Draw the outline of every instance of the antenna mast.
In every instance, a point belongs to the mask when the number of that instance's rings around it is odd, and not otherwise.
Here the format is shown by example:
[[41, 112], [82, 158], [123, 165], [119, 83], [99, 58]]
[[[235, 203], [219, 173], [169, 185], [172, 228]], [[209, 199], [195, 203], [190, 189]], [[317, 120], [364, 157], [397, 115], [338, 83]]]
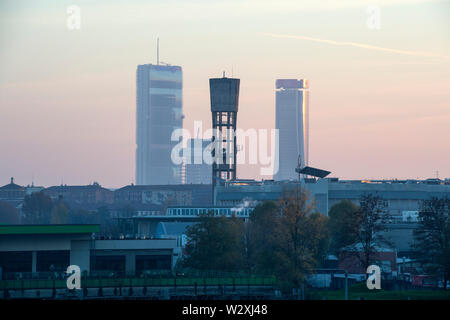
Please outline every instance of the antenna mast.
[[159, 65], [159, 36], [157, 39], [157, 65]]

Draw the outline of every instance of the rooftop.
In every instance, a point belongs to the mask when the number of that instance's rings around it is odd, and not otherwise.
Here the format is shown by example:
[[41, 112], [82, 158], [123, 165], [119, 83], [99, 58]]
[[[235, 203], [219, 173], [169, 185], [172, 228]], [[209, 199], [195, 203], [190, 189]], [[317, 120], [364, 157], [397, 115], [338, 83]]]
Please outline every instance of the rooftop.
[[97, 190], [97, 189], [101, 190], [105, 190], [109, 191], [109, 189], [106, 189], [96, 182], [92, 183], [94, 184], [86, 185], [65, 185], [55, 186], [51, 186], [45, 189], [44, 191], [54, 191], [61, 192], [65, 191], [84, 190]]
[[14, 183], [14, 179], [15, 178], [11, 177], [10, 183], [1, 187], [0, 188], [1, 189], [5, 189], [10, 190], [15, 189], [19, 190], [23, 190], [26, 189], [22, 186], [18, 185]]
[[0, 235], [12, 235], [16, 234], [20, 235], [31, 234], [71, 234], [94, 233], [100, 231], [100, 225], [91, 225], [85, 224], [83, 225], [71, 224], [69, 225], [0, 225]]

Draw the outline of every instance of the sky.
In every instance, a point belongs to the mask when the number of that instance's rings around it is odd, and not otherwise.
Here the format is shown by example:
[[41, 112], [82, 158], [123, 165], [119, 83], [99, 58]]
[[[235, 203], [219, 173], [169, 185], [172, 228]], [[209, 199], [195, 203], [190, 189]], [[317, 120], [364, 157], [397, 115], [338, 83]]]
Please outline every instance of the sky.
[[[106, 187], [115, 188], [135, 182], [135, 154], [136, 68], [137, 64], [156, 63], [156, 38], [160, 38], [160, 61], [183, 67], [183, 98], [184, 128], [192, 131], [194, 121], [203, 121], [204, 128], [211, 126], [208, 79], [221, 76], [223, 71], [241, 80], [238, 128], [273, 129], [275, 124], [275, 79], [280, 78], [310, 79], [310, 165], [331, 171], [331, 176], [343, 179], [450, 178], [450, 1], [399, 0], [369, 1], [362, 0], [314, 1], [284, 0], [236, 0], [92, 1], [66, 0], [38, 1], [0, 1], [0, 185], [7, 184], [11, 176], [20, 185], [85, 185], [95, 181]], [[261, 175], [257, 165], [240, 165], [238, 169], [238, 178], [271, 178]], [[72, 4], [80, 8], [80, 30], [67, 28], [68, 9]], [[379, 20], [374, 20], [373, 8], [379, 9]]]

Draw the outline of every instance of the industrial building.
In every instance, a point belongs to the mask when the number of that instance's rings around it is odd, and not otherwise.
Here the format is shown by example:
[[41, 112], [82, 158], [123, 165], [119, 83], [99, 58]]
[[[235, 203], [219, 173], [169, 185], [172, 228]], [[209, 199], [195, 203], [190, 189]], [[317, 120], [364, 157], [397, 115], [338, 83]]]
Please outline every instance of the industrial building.
[[360, 197], [364, 194], [370, 194], [381, 197], [385, 201], [387, 212], [390, 219], [387, 228], [387, 237], [401, 254], [409, 255], [414, 247], [414, 230], [418, 227], [417, 216], [421, 201], [435, 197], [450, 197], [450, 185], [447, 180], [443, 181], [434, 179], [426, 180], [340, 180], [336, 178], [328, 178], [324, 179], [305, 179], [301, 182], [295, 181], [252, 181], [229, 183], [215, 187], [215, 206], [235, 207], [251, 203], [253, 207], [257, 203], [269, 200], [276, 201], [280, 198], [285, 190], [296, 188], [300, 185], [315, 199], [317, 211], [326, 215], [333, 205], [345, 199], [350, 200], [358, 204]]
[[439, 198], [446, 197], [450, 197], [450, 185], [447, 181], [443, 181], [434, 179], [420, 180], [342, 180], [336, 179], [329, 179], [328, 201], [330, 209], [335, 204], [345, 199], [353, 202], [358, 205], [360, 197], [364, 194], [370, 194], [381, 197], [385, 201], [387, 213], [389, 216], [389, 222], [387, 226], [386, 236], [394, 245], [400, 255], [408, 255], [414, 250], [414, 230], [418, 228], [417, 217], [421, 201], [435, 197]]
[[388, 212], [391, 217], [399, 222], [404, 220], [404, 213], [410, 211], [419, 211], [420, 201], [436, 197], [441, 197], [450, 196], [450, 185], [443, 181], [437, 181], [433, 179], [427, 180], [340, 180], [335, 178], [329, 180], [329, 195], [328, 199], [330, 207], [344, 199], [350, 200], [357, 204], [361, 195], [369, 193], [382, 198], [386, 201]]
[[[228, 207], [224, 206], [220, 207], [214, 206], [169, 206], [166, 210], [165, 214], [154, 214], [146, 212], [137, 212], [132, 218], [136, 227], [136, 231], [139, 236], [144, 236], [149, 237], [154, 235], [157, 236], [170, 234], [175, 238], [181, 238], [185, 235], [187, 226], [198, 222], [201, 216], [207, 214], [217, 217], [222, 216], [229, 217], [234, 216], [245, 220], [249, 218], [254, 208], [250, 206], [246, 207]], [[162, 228], [168, 226], [177, 231], [176, 233], [169, 233]]]
[[249, 203], [255, 202], [260, 203], [266, 201], [277, 201], [282, 197], [284, 193], [298, 188], [302, 188], [308, 192], [311, 199], [315, 198], [316, 210], [321, 213], [327, 215], [328, 213], [328, 179], [305, 179], [299, 182], [297, 181], [275, 181], [271, 180], [261, 181], [237, 181], [224, 184], [215, 188], [215, 205], [220, 206], [227, 206], [231, 207], [240, 206]]

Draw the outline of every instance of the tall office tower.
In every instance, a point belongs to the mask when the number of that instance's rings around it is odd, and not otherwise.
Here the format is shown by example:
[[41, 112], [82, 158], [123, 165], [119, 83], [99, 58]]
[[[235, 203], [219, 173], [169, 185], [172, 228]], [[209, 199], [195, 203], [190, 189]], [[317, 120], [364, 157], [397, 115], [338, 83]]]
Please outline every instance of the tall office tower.
[[210, 95], [212, 118], [212, 130], [213, 128], [212, 140], [214, 147], [212, 151], [212, 182], [213, 188], [222, 181], [236, 180], [236, 162], [237, 148], [235, 131], [236, 133], [237, 118], [239, 99], [239, 93], [240, 79], [230, 78], [226, 78], [224, 73], [223, 78], [214, 78], [210, 79]]
[[141, 185], [180, 184], [182, 180], [181, 171], [181, 165], [175, 165], [171, 159], [172, 148], [180, 141], [170, 141], [173, 130], [181, 128], [183, 119], [182, 108], [182, 68], [178, 66], [145, 64], [137, 66], [137, 110], [136, 121], [137, 125], [136, 138], [137, 147], [136, 152], [136, 184]]
[[204, 152], [211, 154], [211, 147], [210, 149], [211, 139], [188, 139], [186, 148], [191, 151], [188, 153], [189, 157], [185, 166], [185, 184], [211, 184], [212, 174], [212, 167], [204, 158]]
[[279, 164], [279, 168], [278, 172], [274, 174], [274, 180], [299, 179], [295, 170], [298, 165], [303, 167], [308, 165], [309, 157], [309, 96], [309, 81], [304, 79], [299, 80], [295, 79], [276, 79], [276, 127], [279, 131], [279, 142], [277, 152]]

